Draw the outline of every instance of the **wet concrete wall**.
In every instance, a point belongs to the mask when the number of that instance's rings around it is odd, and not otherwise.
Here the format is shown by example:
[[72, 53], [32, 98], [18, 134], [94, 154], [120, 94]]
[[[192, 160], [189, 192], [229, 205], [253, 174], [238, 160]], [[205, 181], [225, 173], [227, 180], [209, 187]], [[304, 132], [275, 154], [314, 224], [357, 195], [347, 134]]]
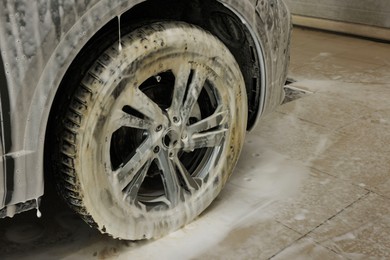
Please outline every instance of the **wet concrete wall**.
[[337, 0], [319, 0], [315, 1], [309, 0], [284, 0], [289, 7], [292, 14], [297, 15], [326, 19], [367, 25], [390, 28], [390, 4], [389, 0], [345, 0], [341, 1]]

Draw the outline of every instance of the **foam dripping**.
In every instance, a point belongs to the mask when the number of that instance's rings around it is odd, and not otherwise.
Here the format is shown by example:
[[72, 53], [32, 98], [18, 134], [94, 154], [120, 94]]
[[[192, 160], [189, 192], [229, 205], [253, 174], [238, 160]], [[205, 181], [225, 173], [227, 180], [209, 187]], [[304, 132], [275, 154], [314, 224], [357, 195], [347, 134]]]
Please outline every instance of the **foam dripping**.
[[40, 202], [39, 199], [36, 199], [36, 207], [37, 213], [36, 214], [38, 218], [41, 218], [42, 216], [42, 214], [39, 209]]
[[121, 15], [116, 16], [118, 17], [118, 34], [119, 38], [118, 43], [119, 41], [118, 48], [119, 52], [123, 51], [122, 50], [121, 37]]

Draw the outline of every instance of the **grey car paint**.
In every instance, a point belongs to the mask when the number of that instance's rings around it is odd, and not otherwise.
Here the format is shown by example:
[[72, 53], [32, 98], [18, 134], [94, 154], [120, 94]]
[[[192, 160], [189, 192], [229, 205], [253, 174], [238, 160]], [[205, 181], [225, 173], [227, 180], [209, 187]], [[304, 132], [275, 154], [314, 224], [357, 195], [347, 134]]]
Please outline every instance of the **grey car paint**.
[[[39, 0], [35, 1], [21, 0], [1, 0], [0, 5], [0, 47], [2, 60], [0, 69], [1, 91], [1, 116], [0, 141], [1, 145], [0, 174], [0, 218], [38, 206], [38, 199], [44, 194], [44, 142], [49, 113], [59, 85], [68, 68], [81, 49], [94, 34], [111, 20], [144, 1], [140, 0], [87, 0], [83, 1], [65, 0]], [[289, 55], [289, 44], [291, 28], [290, 15], [282, 0], [218, 0], [237, 15], [250, 32], [255, 42], [261, 69], [258, 73], [261, 80], [261, 90], [260, 105], [257, 113], [259, 117], [275, 109], [283, 98], [283, 86], [286, 78]]]

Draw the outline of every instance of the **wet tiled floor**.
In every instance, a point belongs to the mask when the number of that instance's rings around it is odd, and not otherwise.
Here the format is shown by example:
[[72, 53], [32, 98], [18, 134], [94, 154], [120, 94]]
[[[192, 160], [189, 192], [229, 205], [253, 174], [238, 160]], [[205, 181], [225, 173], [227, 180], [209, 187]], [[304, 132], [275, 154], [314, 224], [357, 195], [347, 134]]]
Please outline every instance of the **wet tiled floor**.
[[[292, 56], [289, 77], [295, 80], [291, 85], [295, 88], [310, 92], [300, 99], [288, 103], [280, 107], [276, 113], [272, 114], [255, 130], [255, 134], [267, 140], [275, 151], [301, 163], [310, 169], [310, 174], [303, 182], [299, 194], [286, 201], [277, 203], [279, 208], [275, 217], [278, 222], [301, 234], [300, 238], [274, 255], [276, 259], [306, 258], [315, 259], [370, 259], [390, 259], [390, 220], [389, 216], [390, 188], [390, 44], [295, 28], [293, 33]], [[280, 131], [273, 131], [274, 127], [279, 127]]]
[[42, 203], [43, 219], [34, 218], [35, 212], [26, 213], [0, 222], [0, 258], [73, 259], [297, 259], [390, 259], [390, 44], [381, 43], [323, 32], [294, 28], [292, 44], [292, 56], [289, 77], [295, 81], [289, 87], [295, 91], [301, 90], [294, 100], [286, 103], [273, 113], [266, 116], [252, 133], [248, 135], [241, 158], [233, 176], [214, 204], [194, 222], [181, 230], [159, 240], [138, 242], [128, 242], [113, 240], [87, 227], [61, 203], [54, 202], [57, 198], [48, 191], [49, 195]]

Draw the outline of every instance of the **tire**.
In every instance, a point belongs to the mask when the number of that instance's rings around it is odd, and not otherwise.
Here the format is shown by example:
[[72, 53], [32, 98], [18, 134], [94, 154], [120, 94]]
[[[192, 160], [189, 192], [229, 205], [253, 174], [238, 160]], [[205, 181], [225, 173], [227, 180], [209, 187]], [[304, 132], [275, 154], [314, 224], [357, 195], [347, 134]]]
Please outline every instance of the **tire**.
[[101, 54], [78, 85], [61, 120], [59, 135], [59, 143], [54, 161], [57, 166], [57, 176], [61, 194], [72, 208], [90, 225], [116, 238], [135, 240], [161, 237], [187, 224], [207, 208], [219, 193], [233, 170], [239, 156], [245, 135], [248, 109], [244, 81], [238, 65], [230, 52], [218, 39], [197, 27], [179, 22], [161, 22], [141, 27], [123, 37], [120, 47], [118, 41]]

